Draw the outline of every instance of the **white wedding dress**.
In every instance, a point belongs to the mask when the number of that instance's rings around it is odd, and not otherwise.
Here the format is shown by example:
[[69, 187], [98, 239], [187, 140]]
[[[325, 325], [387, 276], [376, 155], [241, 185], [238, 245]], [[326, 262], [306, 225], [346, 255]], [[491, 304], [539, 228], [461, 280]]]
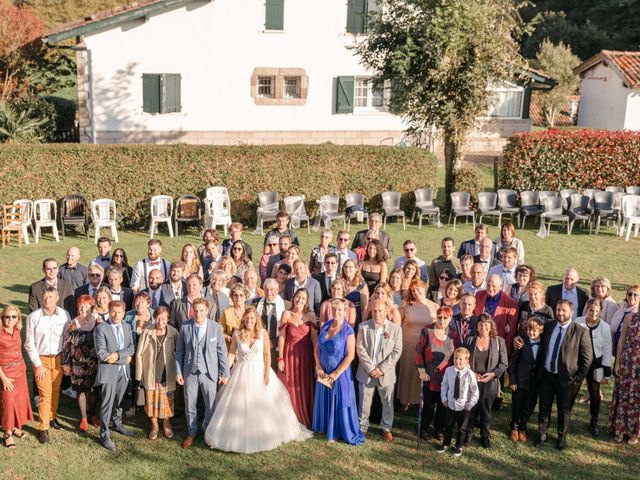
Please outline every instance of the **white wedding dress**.
[[221, 389], [217, 399], [215, 410], [205, 434], [205, 442], [213, 449], [243, 453], [250, 453], [271, 450], [286, 442], [307, 440], [313, 433], [299, 423], [292, 406], [289, 394], [273, 370], [269, 367], [269, 384], [264, 384], [263, 338], [257, 339], [251, 347], [236, 337], [237, 345], [236, 358], [228, 383]]

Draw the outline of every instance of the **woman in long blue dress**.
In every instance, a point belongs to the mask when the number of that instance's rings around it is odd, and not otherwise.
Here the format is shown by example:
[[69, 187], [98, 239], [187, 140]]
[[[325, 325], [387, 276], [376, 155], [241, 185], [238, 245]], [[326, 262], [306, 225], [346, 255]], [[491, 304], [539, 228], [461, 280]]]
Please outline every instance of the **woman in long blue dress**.
[[334, 315], [334, 319], [325, 322], [321, 328], [315, 350], [316, 372], [319, 379], [324, 378], [333, 383], [332, 389], [319, 382], [316, 386], [312, 427], [314, 431], [326, 434], [329, 441], [342, 440], [346, 443], [353, 445], [361, 445], [364, 441], [364, 436], [360, 428], [354, 387], [350, 365], [355, 355], [355, 338], [354, 331], [345, 320], [347, 309], [347, 302], [343, 299], [334, 299], [331, 305]]

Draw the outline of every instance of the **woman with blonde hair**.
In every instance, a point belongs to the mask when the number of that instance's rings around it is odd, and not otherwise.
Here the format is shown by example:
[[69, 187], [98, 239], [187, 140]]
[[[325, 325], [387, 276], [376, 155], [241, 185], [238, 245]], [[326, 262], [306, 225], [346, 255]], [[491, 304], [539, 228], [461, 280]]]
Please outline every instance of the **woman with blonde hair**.
[[107, 321], [109, 318], [109, 305], [112, 300], [112, 295], [110, 290], [108, 286], [103, 286], [98, 288], [94, 295], [95, 305], [93, 311], [94, 316], [97, 324]]
[[366, 283], [362, 277], [359, 268], [354, 260], [350, 259], [344, 262], [341, 272], [341, 279], [345, 282], [346, 289], [344, 298], [355, 306], [356, 310], [356, 319], [353, 328], [356, 332], [362, 320], [362, 311], [367, 306], [369, 298], [369, 291]]
[[238, 329], [240, 327], [241, 321], [246, 309], [246, 300], [248, 296], [248, 290], [243, 284], [239, 283], [230, 288], [232, 289], [230, 294], [232, 305], [224, 310], [220, 319], [220, 323], [223, 328], [226, 343], [228, 348], [230, 347], [234, 330]]
[[[338, 298], [345, 298], [346, 292], [347, 291], [345, 281], [340, 278], [338, 278], [331, 283], [330, 287], [331, 297], [323, 302], [320, 307], [319, 322], [319, 328], [329, 319], [334, 317], [333, 316], [331, 305], [333, 299]], [[347, 300], [348, 304], [347, 315], [347, 320], [350, 326], [354, 327], [356, 322], [356, 316], [357, 314], [355, 305], [350, 301]]]
[[396, 307], [400, 306], [403, 300], [405, 295], [404, 278], [404, 274], [402, 269], [398, 268], [393, 270], [389, 275], [388, 283], [392, 291], [392, 295], [393, 301]]
[[204, 279], [204, 270], [202, 265], [197, 251], [194, 245], [190, 243], [183, 245], [181, 252], [180, 259], [187, 266], [183, 272], [183, 277], [186, 279], [190, 274], [194, 273]]
[[21, 439], [27, 434], [21, 429], [28, 421], [33, 420], [26, 373], [26, 365], [23, 359], [21, 335], [22, 323], [21, 313], [16, 305], [7, 305], [0, 314], [1, 323], [0, 334], [0, 382], [2, 386], [0, 393], [0, 418], [5, 446], [10, 449], [16, 448], [15, 437]]
[[227, 256], [223, 256], [220, 260], [217, 266], [217, 269], [224, 271], [227, 277], [225, 287], [230, 289], [232, 287], [237, 283], [239, 283], [239, 280], [236, 276], [237, 266], [233, 258]]
[[[606, 277], [600, 276], [594, 279], [591, 283], [590, 293], [590, 297], [599, 300], [602, 305], [600, 317], [609, 325], [611, 324], [613, 317], [618, 309], [618, 305], [612, 297], [611, 295], [612, 287], [610, 280]], [[586, 315], [587, 307], [586, 305], [581, 315]]]
[[288, 441], [302, 441], [311, 437], [311, 433], [298, 421], [288, 391], [271, 368], [269, 333], [264, 328], [255, 308], [249, 305], [244, 312], [238, 329], [234, 332], [228, 356], [230, 366], [233, 365], [230, 378], [225, 386], [221, 389], [214, 413], [205, 433], [205, 442], [213, 449], [243, 453], [251, 453], [271, 450]]
[[545, 287], [540, 281], [534, 281], [529, 283], [527, 288], [528, 300], [521, 302], [518, 306], [517, 314], [518, 330], [518, 334], [522, 337], [526, 336], [527, 324], [528, 320], [531, 316], [535, 315], [541, 318], [545, 321], [553, 320], [555, 317], [554, 313], [550, 306], [545, 303]]
[[399, 310], [395, 305], [393, 301], [393, 293], [391, 288], [388, 283], [382, 281], [375, 289], [365, 311], [363, 318], [367, 320], [371, 319], [373, 305], [377, 299], [383, 300], [389, 309], [387, 319], [396, 324], [401, 326], [401, 315]]

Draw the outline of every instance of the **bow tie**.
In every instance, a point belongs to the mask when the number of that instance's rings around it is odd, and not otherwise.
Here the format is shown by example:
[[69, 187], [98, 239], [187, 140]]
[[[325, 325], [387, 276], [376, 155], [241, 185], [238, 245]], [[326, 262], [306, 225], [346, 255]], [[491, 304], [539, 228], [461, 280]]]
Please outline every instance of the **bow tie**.
[[100, 260], [105, 262], [109, 262], [111, 259], [112, 258], [108, 256], [102, 257], [103, 256], [99, 257]]
[[273, 302], [265, 302], [265, 305], [268, 306], [275, 306], [275, 303]]
[[504, 273], [507, 274], [511, 274], [514, 272], [511, 270], [504, 270]]
[[158, 266], [160, 265], [160, 261], [151, 261], [148, 263], [152, 266]]
[[531, 346], [538, 346], [540, 345], [540, 341], [535, 341], [537, 342], [530, 342]]
[[488, 260], [480, 260], [476, 263], [484, 264], [488, 263]]

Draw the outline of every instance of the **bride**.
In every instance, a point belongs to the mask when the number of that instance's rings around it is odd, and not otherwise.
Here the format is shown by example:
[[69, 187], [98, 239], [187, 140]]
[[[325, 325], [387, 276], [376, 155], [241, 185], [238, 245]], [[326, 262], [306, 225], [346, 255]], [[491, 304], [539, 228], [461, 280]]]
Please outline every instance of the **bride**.
[[269, 336], [258, 317], [254, 307], [247, 307], [243, 315], [240, 326], [233, 335], [228, 356], [230, 367], [237, 360], [227, 384], [221, 389], [214, 413], [205, 433], [205, 441], [211, 448], [242, 453], [250, 453], [271, 450], [286, 442], [307, 440], [313, 434], [299, 423], [293, 409], [289, 394], [270, 366], [270, 343]]

